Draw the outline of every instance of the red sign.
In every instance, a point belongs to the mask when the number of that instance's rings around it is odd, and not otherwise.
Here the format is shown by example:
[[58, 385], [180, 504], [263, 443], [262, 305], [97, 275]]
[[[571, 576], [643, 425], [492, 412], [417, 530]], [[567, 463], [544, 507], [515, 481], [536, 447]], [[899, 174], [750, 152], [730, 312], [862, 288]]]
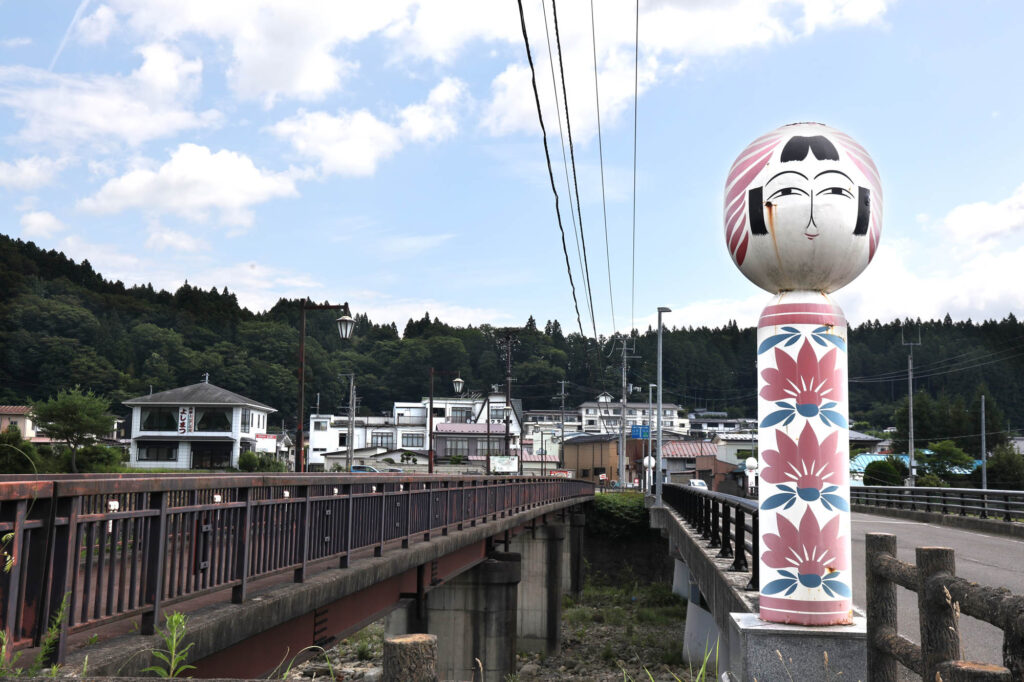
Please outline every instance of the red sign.
[[568, 478], [572, 478], [574, 473], [570, 470], [559, 469], [557, 470], [548, 471], [548, 475], [555, 477]]
[[608, 478], [606, 474], [602, 473], [603, 474], [599, 474], [599, 479], [603, 481], [608, 479], [606, 478]]

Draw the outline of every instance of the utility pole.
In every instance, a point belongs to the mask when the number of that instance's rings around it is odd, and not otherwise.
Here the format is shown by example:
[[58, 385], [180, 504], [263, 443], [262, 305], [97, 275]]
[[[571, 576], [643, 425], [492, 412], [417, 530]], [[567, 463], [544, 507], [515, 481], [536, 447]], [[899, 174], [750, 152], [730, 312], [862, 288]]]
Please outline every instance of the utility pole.
[[628, 360], [636, 358], [638, 356], [628, 355], [629, 350], [625, 336], [622, 340], [621, 383], [621, 411], [618, 474], [619, 485], [624, 486], [626, 482], [626, 419], [628, 399], [628, 387], [627, 383], [628, 369]]
[[[502, 329], [506, 359], [505, 420], [505, 438], [504, 453], [506, 457], [511, 455], [511, 434], [510, 430], [511, 422], [512, 405], [510, 396], [512, 379], [511, 370], [512, 347], [515, 339], [515, 329], [511, 328]], [[522, 449], [520, 449], [520, 456], [518, 459], [518, 473], [521, 475], [523, 471], [522, 454]]]
[[354, 378], [354, 373], [349, 373], [350, 383], [349, 407], [347, 437], [347, 457], [346, 455], [347, 470], [350, 474], [352, 469], [354, 454], [354, 431], [355, 409], [356, 404]]
[[564, 468], [564, 446], [565, 430], [564, 426], [565, 418], [565, 380], [560, 380], [561, 390], [560, 396], [561, 402], [561, 416], [560, 421], [561, 433], [559, 447], [559, 468]]
[[919, 338], [917, 342], [907, 342], [904, 337], [902, 327], [901, 330], [901, 341], [904, 346], [909, 346], [908, 363], [908, 444], [909, 466], [911, 486], [916, 486], [916, 475], [914, 433], [913, 404], [913, 347], [921, 345], [920, 334], [920, 329], [918, 329], [918, 334]]
[[986, 430], [985, 407], [985, 394], [982, 392], [981, 399], [981, 448], [982, 470], [982, 489], [987, 489], [987, 459], [988, 459], [986, 443]]

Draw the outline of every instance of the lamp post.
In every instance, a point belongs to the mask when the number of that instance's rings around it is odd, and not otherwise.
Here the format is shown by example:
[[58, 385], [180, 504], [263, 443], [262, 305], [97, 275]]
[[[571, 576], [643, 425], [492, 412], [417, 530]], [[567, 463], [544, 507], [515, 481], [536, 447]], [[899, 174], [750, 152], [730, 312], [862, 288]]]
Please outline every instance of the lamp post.
[[656, 503], [659, 507], [662, 503], [662, 443], [663, 381], [662, 377], [663, 371], [663, 327], [662, 314], [671, 311], [669, 307], [658, 307], [657, 377], [657, 439], [656, 470], [652, 479], [656, 485]]
[[658, 385], [651, 383], [649, 386], [649, 393], [647, 418], [647, 438], [644, 462], [644, 477], [643, 482], [644, 486], [644, 490], [649, 492], [649, 485], [648, 476], [650, 469], [650, 465], [646, 463], [652, 453], [652, 435], [651, 431], [653, 411], [653, 406], [652, 391]]
[[306, 310], [341, 310], [342, 314], [336, 321], [338, 332], [342, 340], [351, 338], [355, 324], [347, 302], [339, 305], [329, 304], [313, 304], [306, 298], [301, 301], [300, 341], [299, 348], [299, 390], [297, 436], [296, 463], [296, 472], [302, 472], [306, 471], [306, 460], [304, 446], [304, 419], [305, 361], [306, 314]]
[[[428, 473], [434, 473], [434, 452], [433, 441], [434, 437], [433, 424], [433, 398], [435, 370], [432, 366], [430, 369], [430, 386], [428, 416], [428, 430], [429, 434], [428, 457]], [[465, 381], [457, 374], [453, 382], [453, 389], [457, 395], [461, 394]]]

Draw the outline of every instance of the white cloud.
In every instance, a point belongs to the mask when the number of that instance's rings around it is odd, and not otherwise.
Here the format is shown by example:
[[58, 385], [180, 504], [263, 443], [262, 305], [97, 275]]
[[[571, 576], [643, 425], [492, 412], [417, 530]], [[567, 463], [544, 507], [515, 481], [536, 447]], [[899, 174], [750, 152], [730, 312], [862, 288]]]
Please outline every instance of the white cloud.
[[400, 235], [386, 236], [379, 240], [380, 248], [379, 255], [384, 258], [391, 258], [395, 259], [409, 257], [440, 246], [454, 237], [454, 234], [437, 234], [435, 235]]
[[352, 176], [369, 176], [374, 174], [380, 162], [389, 158], [404, 146], [406, 142], [428, 142], [439, 141], [454, 135], [457, 130], [455, 110], [465, 96], [466, 86], [458, 79], [446, 78], [429, 93], [425, 103], [407, 106], [398, 113], [398, 122], [394, 124], [381, 120], [365, 109], [352, 112], [341, 111], [335, 116], [322, 111], [308, 112], [301, 110], [294, 116], [279, 122], [270, 128], [271, 133], [288, 140], [299, 154], [317, 161], [324, 173]]
[[247, 227], [253, 223], [251, 207], [274, 198], [297, 196], [294, 180], [285, 173], [274, 173], [259, 169], [247, 155], [224, 150], [213, 153], [206, 147], [187, 143], [181, 145], [172, 153], [171, 158], [157, 169], [137, 168], [109, 181], [93, 196], [78, 202], [81, 209], [97, 213], [115, 213], [131, 208], [137, 208], [156, 213], [171, 213], [195, 221], [207, 221], [210, 211], [217, 210], [221, 224]]
[[22, 215], [20, 221], [23, 236], [27, 238], [48, 238], [52, 237], [58, 233], [67, 229], [65, 225], [52, 214], [46, 211], [34, 211]]
[[190, 253], [198, 252], [209, 248], [208, 244], [202, 239], [191, 233], [167, 228], [155, 222], [149, 226], [147, 232], [148, 236], [145, 244], [147, 248], [157, 251], [168, 249]]
[[981, 201], [958, 206], [949, 212], [942, 222], [942, 229], [947, 232], [949, 237], [960, 242], [981, 245], [996, 237], [1003, 237], [1024, 230], [1024, 183], [1009, 197], [995, 203]]
[[25, 190], [32, 189], [47, 185], [52, 181], [58, 172], [68, 164], [68, 159], [55, 159], [39, 156], [30, 157], [9, 162], [0, 161], [0, 187], [12, 188]]
[[12, 38], [8, 38], [0, 40], [0, 47], [9, 48], [13, 48], [24, 47], [32, 44], [32, 39], [28, 37], [16, 37]]
[[85, 44], [104, 44], [117, 25], [117, 17], [113, 10], [107, 5], [101, 5], [92, 14], [82, 18], [78, 21], [75, 28], [80, 41]]
[[220, 113], [214, 110], [197, 113], [188, 108], [187, 104], [199, 90], [202, 66], [201, 60], [186, 60], [172, 48], [160, 45], [150, 45], [139, 49], [143, 61], [140, 67], [127, 76], [82, 76], [54, 74], [44, 70], [21, 66], [8, 67], [0, 66], [0, 103], [12, 109], [16, 117], [25, 122], [17, 137], [28, 143], [70, 144], [120, 141], [136, 146], [152, 139], [168, 136], [187, 130], [211, 126], [220, 121]]

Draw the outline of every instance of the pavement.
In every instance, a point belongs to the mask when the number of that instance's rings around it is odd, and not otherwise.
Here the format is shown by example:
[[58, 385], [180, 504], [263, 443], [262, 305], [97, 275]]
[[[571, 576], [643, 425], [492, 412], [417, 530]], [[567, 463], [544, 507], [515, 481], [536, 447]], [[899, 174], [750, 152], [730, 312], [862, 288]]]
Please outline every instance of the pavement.
[[[915, 562], [915, 548], [919, 546], [951, 547], [956, 551], [956, 575], [987, 586], [1007, 587], [1016, 594], [1024, 594], [1024, 540], [877, 515], [853, 512], [853, 565], [863, 567], [865, 559], [865, 534], [873, 532], [889, 533], [897, 536], [897, 553], [900, 560], [910, 563]], [[965, 658], [972, 661], [996, 664], [1002, 663], [1002, 631], [993, 626], [966, 616], [961, 617], [961, 643]], [[898, 588], [898, 629], [901, 634], [916, 643], [920, 642], [916, 593]], [[865, 573], [861, 570], [854, 573], [854, 604], [861, 609], [865, 609]], [[920, 679], [908, 672], [900, 679]]]

